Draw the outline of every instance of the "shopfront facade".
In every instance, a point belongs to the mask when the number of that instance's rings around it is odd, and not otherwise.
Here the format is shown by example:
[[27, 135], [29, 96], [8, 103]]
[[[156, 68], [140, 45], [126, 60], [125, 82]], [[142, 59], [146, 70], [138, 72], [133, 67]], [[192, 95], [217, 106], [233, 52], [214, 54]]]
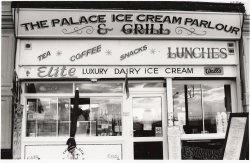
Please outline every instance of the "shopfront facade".
[[165, 159], [221, 159], [228, 117], [231, 112], [242, 112], [240, 79], [239, 42], [242, 32], [243, 13], [225, 12], [167, 11], [131, 10], [46, 9], [28, 8], [15, 8], [15, 17], [17, 42], [16, 49], [16, 68], [17, 76], [20, 82], [20, 105], [23, 110], [20, 121], [21, 127], [20, 134], [14, 138], [21, 148], [16, 151], [24, 159], [68, 159], [72, 156], [67, 150], [66, 142], [69, 137], [70, 125], [70, 111], [73, 106], [75, 90], [79, 89], [79, 108], [85, 113], [78, 118], [76, 137], [77, 147], [74, 159]]

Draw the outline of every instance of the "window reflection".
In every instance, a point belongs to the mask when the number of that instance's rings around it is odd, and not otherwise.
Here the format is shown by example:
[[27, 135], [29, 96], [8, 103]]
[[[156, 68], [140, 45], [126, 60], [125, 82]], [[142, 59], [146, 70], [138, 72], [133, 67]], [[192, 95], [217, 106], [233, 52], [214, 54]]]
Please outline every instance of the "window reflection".
[[[68, 136], [70, 129], [70, 108], [73, 108], [74, 98], [38, 98], [36, 99], [27, 99], [27, 109], [26, 136], [30, 137], [43, 136]], [[84, 112], [78, 117], [77, 130], [76, 135], [83, 136], [118, 136], [122, 135], [121, 105], [122, 101], [121, 98], [110, 97], [97, 98], [79, 98], [79, 108]]]
[[57, 99], [55, 98], [41, 98], [37, 99], [28, 99], [27, 102], [27, 136], [56, 136], [57, 132], [56, 128], [57, 116]]
[[173, 84], [173, 94], [174, 116], [174, 124], [184, 126], [185, 133], [221, 133], [225, 132], [227, 124], [227, 116], [230, 111], [231, 113], [231, 98], [230, 85], [218, 84], [217, 85], [213, 84], [192, 84], [188, 85], [184, 84]]
[[37, 103], [37, 99], [28, 99], [27, 102], [27, 126], [26, 133], [27, 131], [26, 135], [31, 137], [36, 136], [36, 113]]
[[79, 88], [79, 92], [82, 93], [122, 93], [123, 89], [121, 88], [123, 88], [123, 84], [121, 83], [76, 83], [75, 85], [77, 86], [74, 86]]
[[161, 116], [162, 112], [161, 107], [161, 97], [135, 97], [137, 98], [133, 98], [133, 123], [134, 137], [143, 137], [158, 136], [162, 136], [162, 120]]
[[165, 83], [161, 82], [142, 82], [140, 83], [128, 83], [129, 88], [161, 88], [166, 87]]
[[78, 118], [77, 131], [76, 135], [87, 136], [118, 136], [122, 134], [121, 113], [121, 99], [119, 98], [89, 98], [91, 99], [85, 98], [80, 98], [79, 103], [79, 107], [83, 112], [83, 114]]
[[25, 93], [72, 93], [73, 91], [73, 83], [25, 83]]
[[59, 115], [58, 120], [58, 135], [61, 136], [65, 136], [69, 135], [69, 129], [70, 125], [69, 127], [70, 121], [70, 100], [68, 99], [58, 99], [58, 117]]
[[91, 112], [90, 119], [95, 122], [96, 122], [96, 130], [98, 136], [118, 136], [122, 134], [121, 112], [121, 99], [119, 98], [93, 98], [92, 100], [91, 98], [91, 103], [90, 108], [91, 106]]

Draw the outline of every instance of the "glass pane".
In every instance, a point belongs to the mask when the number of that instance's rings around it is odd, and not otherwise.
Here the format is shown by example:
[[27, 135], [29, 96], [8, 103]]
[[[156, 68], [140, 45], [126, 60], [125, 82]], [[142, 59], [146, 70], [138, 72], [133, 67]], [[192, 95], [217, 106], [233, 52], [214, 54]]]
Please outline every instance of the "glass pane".
[[58, 128], [59, 132], [58, 130], [58, 136], [68, 136], [69, 135], [70, 123], [69, 121], [62, 121], [58, 123]]
[[77, 124], [77, 128], [76, 135], [78, 135], [85, 136], [90, 135], [90, 126], [89, 121], [78, 121]]
[[[76, 135], [85, 136], [117, 136], [122, 135], [121, 113], [121, 102], [122, 102], [120, 98], [115, 98], [109, 97], [111, 98], [80, 98], [79, 101], [79, 107], [82, 111], [82, 114], [78, 117], [77, 130]], [[71, 99], [71, 106], [73, 109], [73, 99]]]
[[187, 160], [221, 160], [223, 156], [223, 151], [224, 139], [215, 139], [217, 140], [212, 140], [194, 141], [182, 141], [182, 150], [181, 155], [182, 153], [182, 159]]
[[42, 120], [44, 121], [38, 120], [37, 123], [37, 136], [56, 136], [56, 121], [54, 120]]
[[34, 120], [29, 120], [28, 119], [27, 124], [26, 136], [31, 137], [35, 137], [36, 135], [36, 121]]
[[56, 128], [57, 120], [57, 99], [55, 98], [41, 98], [37, 99], [27, 99], [27, 136], [56, 136], [56, 132], [57, 132]]
[[162, 142], [134, 142], [134, 158], [135, 160], [144, 159], [153, 159], [155, 160], [159, 159], [163, 159], [163, 147]]
[[[230, 85], [226, 86], [222, 85], [204, 85], [203, 88], [204, 112], [205, 126], [205, 130], [209, 132], [210, 133], [225, 133], [227, 128], [227, 122], [229, 114], [231, 111], [231, 93], [227, 94], [226, 92], [225, 94], [226, 89], [230, 89]], [[229, 108], [226, 108], [226, 102], [230, 102], [230, 103], [227, 107]]]
[[177, 84], [173, 84], [173, 95], [174, 117], [174, 124], [183, 126], [185, 133], [222, 133], [226, 131], [227, 123], [228, 113], [231, 112], [231, 98], [230, 85], [218, 84], [197, 84], [193, 85]]
[[[76, 135], [87, 136], [89, 136], [90, 132], [89, 113], [90, 115], [90, 98], [81, 98], [77, 99], [79, 100], [79, 105], [78, 105], [80, 110], [82, 110], [78, 113], [81, 114], [78, 116]], [[71, 108], [72, 110], [74, 106], [73, 103], [74, 105], [74, 100], [76, 99], [72, 98], [71, 99]]]
[[26, 83], [25, 86], [25, 93], [72, 93], [73, 91], [73, 83]]
[[56, 128], [58, 116], [57, 113], [57, 99], [55, 98], [42, 98], [38, 99], [37, 120], [37, 136], [56, 136], [57, 134], [57, 130]]
[[27, 99], [27, 123], [26, 136], [27, 136], [31, 137], [36, 136], [36, 111], [37, 103], [37, 99]]
[[123, 91], [123, 84], [121, 83], [76, 83], [76, 89], [77, 87], [79, 88], [79, 92], [82, 93], [122, 93]]
[[166, 83], [158, 82], [145, 82], [141, 83], [128, 83], [129, 88], [161, 88], [166, 87], [165, 84]]
[[58, 134], [60, 136], [64, 136], [69, 135], [69, 131], [70, 117], [70, 103], [69, 99], [58, 99], [58, 131], [59, 129]]
[[201, 133], [202, 130], [203, 132], [202, 123], [202, 111], [201, 94], [201, 89], [200, 85], [187, 85], [188, 109], [188, 125], [191, 126], [192, 126], [192, 133]]
[[96, 135], [101, 136], [118, 136], [122, 135], [121, 106], [121, 102], [122, 102], [120, 98], [95, 98], [91, 99], [91, 108], [90, 119], [92, 123], [92, 130], [94, 130], [94, 126], [97, 130], [97, 131]]
[[70, 103], [69, 99], [58, 99], [58, 107], [59, 121], [69, 121], [70, 117]]
[[161, 97], [137, 97], [132, 99], [133, 115], [133, 123], [134, 137], [145, 137], [158, 136], [162, 136], [162, 118]]

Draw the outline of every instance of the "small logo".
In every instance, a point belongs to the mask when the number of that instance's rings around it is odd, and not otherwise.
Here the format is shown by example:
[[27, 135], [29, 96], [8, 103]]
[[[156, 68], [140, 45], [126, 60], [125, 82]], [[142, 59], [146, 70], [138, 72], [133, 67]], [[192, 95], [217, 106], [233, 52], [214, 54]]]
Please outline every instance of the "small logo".
[[223, 69], [223, 67], [204, 67], [204, 71], [205, 75], [223, 75], [224, 74]]
[[26, 72], [26, 73], [27, 78], [30, 74], [30, 71], [28, 69]]

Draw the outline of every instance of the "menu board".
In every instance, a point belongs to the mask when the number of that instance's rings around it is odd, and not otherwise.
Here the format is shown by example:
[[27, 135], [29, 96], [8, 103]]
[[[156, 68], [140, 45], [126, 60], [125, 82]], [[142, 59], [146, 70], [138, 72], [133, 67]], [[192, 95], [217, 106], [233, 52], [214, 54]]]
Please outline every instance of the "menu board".
[[226, 141], [224, 155], [223, 159], [226, 160], [234, 160], [245, 159], [246, 157], [246, 153], [248, 146], [248, 114], [240, 113], [235, 113], [235, 115], [231, 115], [228, 130], [227, 128], [227, 133], [225, 143]]

